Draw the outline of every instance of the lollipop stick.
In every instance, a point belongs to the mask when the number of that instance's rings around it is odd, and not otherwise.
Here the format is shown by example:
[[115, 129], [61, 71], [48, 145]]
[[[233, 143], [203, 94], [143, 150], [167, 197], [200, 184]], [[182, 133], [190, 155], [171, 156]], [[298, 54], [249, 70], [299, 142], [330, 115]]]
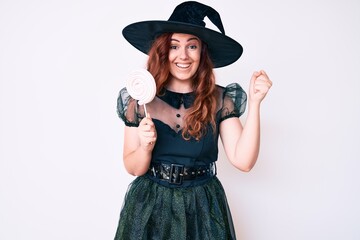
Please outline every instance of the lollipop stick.
[[146, 104], [144, 104], [145, 116], [148, 117], [146, 106]]

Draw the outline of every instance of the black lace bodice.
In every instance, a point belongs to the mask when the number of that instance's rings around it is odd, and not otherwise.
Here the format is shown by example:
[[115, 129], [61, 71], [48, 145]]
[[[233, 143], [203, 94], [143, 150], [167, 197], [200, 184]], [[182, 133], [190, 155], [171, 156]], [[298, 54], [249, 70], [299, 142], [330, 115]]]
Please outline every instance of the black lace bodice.
[[[156, 128], [157, 134], [157, 141], [152, 153], [152, 161], [159, 162], [182, 164], [187, 166], [204, 165], [216, 161], [218, 156], [218, 138], [219, 134], [218, 130], [221, 122], [226, 119], [232, 117], [239, 117], [244, 113], [246, 105], [247, 97], [243, 89], [236, 82], [225, 87], [217, 86], [218, 93], [219, 98], [217, 102], [216, 123], [216, 132], [213, 131], [210, 124], [205, 135], [198, 141], [194, 139], [185, 140], [182, 136], [183, 117], [193, 104], [195, 98], [194, 93], [178, 93], [166, 90], [160, 96], [156, 96], [152, 102], [146, 105], [147, 111], [151, 116]], [[120, 118], [124, 121], [126, 126], [133, 127], [137, 127], [142, 118], [145, 116], [144, 107], [137, 104], [137, 101], [130, 97], [126, 89], [124, 87], [120, 92], [117, 101], [117, 112]]]
[[[186, 112], [192, 105], [195, 98], [194, 93], [179, 93], [170, 91], [165, 89], [163, 94], [156, 96], [152, 102], [146, 105], [148, 111], [151, 115], [152, 118], [163, 122], [177, 132], [182, 129], [182, 118]], [[219, 91], [219, 95], [216, 120], [218, 124], [223, 120], [230, 117], [240, 117], [245, 111], [247, 98], [246, 94], [239, 84], [233, 83], [225, 87], [217, 86], [217, 90]], [[138, 105], [136, 100], [130, 97], [125, 87], [120, 92], [117, 101], [117, 112], [119, 117], [124, 121], [126, 126], [137, 127], [142, 118], [144, 118], [145, 114], [143, 106]]]

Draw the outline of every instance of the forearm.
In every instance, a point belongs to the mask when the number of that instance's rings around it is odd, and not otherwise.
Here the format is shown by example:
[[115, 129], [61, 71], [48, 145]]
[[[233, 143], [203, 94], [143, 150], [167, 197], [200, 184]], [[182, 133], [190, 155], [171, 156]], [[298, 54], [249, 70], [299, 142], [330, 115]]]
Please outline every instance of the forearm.
[[156, 143], [156, 135], [157, 137], [155, 126], [150, 117], [142, 119], [138, 127], [125, 127], [124, 136], [124, 140], [123, 157], [124, 165], [128, 173], [137, 176], [141, 176], [147, 172], [151, 161], [153, 149]]
[[147, 172], [151, 161], [152, 151], [139, 146], [137, 149], [125, 155], [124, 153], [124, 164], [126, 169], [128, 173], [136, 176], [140, 176], [146, 173]]
[[249, 93], [248, 96], [248, 114], [244, 126], [242, 126], [241, 122], [231, 118], [223, 121], [220, 126], [220, 132], [226, 154], [231, 163], [237, 168], [243, 171], [250, 171], [255, 164], [258, 158], [260, 146], [260, 104], [266, 95], [272, 84], [265, 71], [261, 70], [260, 72], [254, 72], [250, 81]]
[[260, 146], [260, 103], [249, 104], [249, 109], [246, 121], [241, 134], [237, 141], [236, 145], [235, 154], [235, 166], [240, 169], [244, 171], [250, 171], [256, 163], [258, 157]]

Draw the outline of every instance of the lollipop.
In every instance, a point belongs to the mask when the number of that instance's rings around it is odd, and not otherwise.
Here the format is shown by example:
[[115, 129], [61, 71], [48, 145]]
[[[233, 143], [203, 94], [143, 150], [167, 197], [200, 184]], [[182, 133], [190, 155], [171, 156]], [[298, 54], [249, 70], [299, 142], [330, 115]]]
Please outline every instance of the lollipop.
[[144, 69], [139, 69], [134, 71], [129, 75], [129, 76], [126, 82], [126, 87], [128, 92], [131, 97], [137, 100], [138, 100], [139, 105], [144, 105], [145, 115], [147, 116], [146, 104], [150, 102], [154, 99], [156, 92], [156, 86], [155, 81], [151, 73]]

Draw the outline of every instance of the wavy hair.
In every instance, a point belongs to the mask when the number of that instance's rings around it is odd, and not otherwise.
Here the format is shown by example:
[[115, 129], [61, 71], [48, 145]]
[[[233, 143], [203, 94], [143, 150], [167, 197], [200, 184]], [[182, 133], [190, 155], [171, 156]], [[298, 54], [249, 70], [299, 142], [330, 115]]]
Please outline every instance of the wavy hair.
[[[215, 83], [215, 77], [213, 71], [213, 64], [208, 54], [206, 43], [202, 42], [201, 58], [200, 64], [192, 80], [192, 87], [194, 90], [195, 96], [195, 100], [193, 105], [184, 117], [184, 127], [182, 133], [182, 137], [187, 140], [188, 140], [192, 137], [198, 140], [204, 135], [206, 134], [207, 127], [210, 125], [215, 133], [216, 128], [215, 117], [217, 93]], [[165, 33], [156, 38], [151, 47], [148, 54], [149, 56], [147, 64], [147, 69], [155, 78], [157, 89], [157, 94], [161, 94], [163, 90], [170, 80], [172, 76], [170, 72], [169, 62], [168, 58], [171, 42], [172, 33]]]

